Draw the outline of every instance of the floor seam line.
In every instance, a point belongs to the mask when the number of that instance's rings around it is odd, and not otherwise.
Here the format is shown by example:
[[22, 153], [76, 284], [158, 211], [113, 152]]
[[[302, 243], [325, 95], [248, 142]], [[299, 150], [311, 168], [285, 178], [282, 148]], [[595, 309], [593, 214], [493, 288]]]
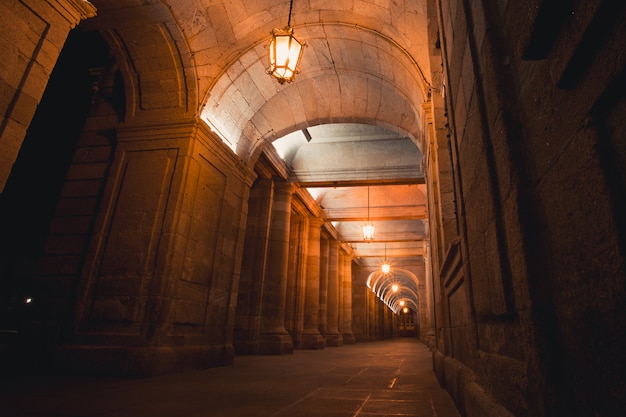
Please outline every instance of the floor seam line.
[[357, 417], [360, 413], [370, 398], [372, 394], [370, 393], [363, 401], [362, 403], [353, 416], [353, 417]]
[[284, 411], [303, 401], [314, 394], [317, 390], [313, 390], [315, 391], [312, 391], [306, 395], [300, 398], [294, 402], [282, 408], [272, 415], [272, 417], [275, 417]]

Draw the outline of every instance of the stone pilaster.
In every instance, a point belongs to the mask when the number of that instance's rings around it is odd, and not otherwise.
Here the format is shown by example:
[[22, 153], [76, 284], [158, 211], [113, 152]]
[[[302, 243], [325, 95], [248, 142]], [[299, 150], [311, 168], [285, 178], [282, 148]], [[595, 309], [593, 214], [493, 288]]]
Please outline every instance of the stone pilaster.
[[424, 241], [424, 248], [425, 277], [424, 281], [426, 294], [420, 301], [420, 308], [424, 302], [426, 305], [426, 319], [424, 324], [420, 328], [420, 337], [431, 349], [435, 349], [435, 327], [434, 322], [435, 314], [435, 310], [433, 302], [433, 280], [431, 260], [431, 249], [429, 241]]
[[342, 335], [339, 331], [339, 295], [341, 286], [339, 280], [339, 275], [338, 271], [339, 265], [339, 241], [330, 238], [329, 243], [328, 270], [328, 286], [327, 309], [327, 331], [325, 337], [328, 346], [339, 346], [343, 345], [343, 339]]
[[[237, 287], [239, 278], [249, 189], [253, 174], [242, 167], [197, 119], [170, 124], [134, 126], [117, 130], [117, 143], [100, 196], [101, 203], [93, 209], [93, 225], [87, 231], [84, 263], [72, 297], [75, 301], [73, 320], [65, 336], [65, 344], [56, 350], [55, 366], [70, 371], [148, 376], [175, 370], [197, 369], [232, 363], [234, 355], [232, 335]], [[82, 179], [104, 165], [99, 156], [87, 163], [84, 158], [70, 167], [68, 178], [72, 180]], [[39, 280], [49, 282], [61, 272], [56, 265], [42, 263]], [[56, 235], [48, 245], [51, 254], [58, 256], [63, 245]], [[64, 226], [72, 217], [66, 215], [59, 218]], [[61, 198], [77, 200], [75, 194]], [[90, 146], [96, 146], [98, 138], [94, 137]], [[64, 258], [76, 255], [68, 250]]]
[[320, 279], [320, 241], [322, 220], [318, 218], [309, 218], [309, 235], [307, 249], [307, 262], [304, 319], [304, 327], [302, 335], [302, 348], [307, 349], [320, 349], [324, 348], [324, 340], [318, 329], [319, 307]]
[[269, 354], [288, 354], [293, 352], [293, 341], [284, 325], [289, 248], [289, 235], [292, 197], [296, 187], [289, 183], [282, 181], [275, 183], [274, 198], [269, 235], [269, 246], [266, 265], [265, 280], [263, 288], [262, 315], [262, 327], [260, 341], [260, 353]]

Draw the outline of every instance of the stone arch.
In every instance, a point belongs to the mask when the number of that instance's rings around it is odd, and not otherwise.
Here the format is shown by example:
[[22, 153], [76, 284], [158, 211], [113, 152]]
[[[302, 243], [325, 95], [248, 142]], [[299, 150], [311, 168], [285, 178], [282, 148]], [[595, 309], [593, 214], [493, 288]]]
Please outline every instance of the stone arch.
[[175, 120], [192, 117], [196, 114], [198, 106], [198, 86], [197, 65], [184, 33], [176, 22], [171, 9], [160, 3], [147, 7], [138, 7], [133, 9], [134, 19], [141, 21], [142, 25], [129, 25], [123, 9], [105, 14], [104, 22], [97, 19], [88, 20], [79, 25], [79, 30], [98, 30], [107, 42], [116, 61], [123, 80], [126, 98], [125, 120], [139, 123], [157, 120]]

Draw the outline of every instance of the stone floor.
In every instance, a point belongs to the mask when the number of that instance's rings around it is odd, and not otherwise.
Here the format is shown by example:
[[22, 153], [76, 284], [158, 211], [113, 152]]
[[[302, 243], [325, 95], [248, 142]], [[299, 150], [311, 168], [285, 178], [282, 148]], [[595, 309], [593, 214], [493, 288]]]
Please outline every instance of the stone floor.
[[327, 348], [319, 351], [297, 350], [293, 355], [277, 356], [236, 356], [234, 366], [141, 379], [66, 377], [12, 377], [0, 376], [0, 417], [81, 417], [88, 416], [111, 417], [222, 417], [369, 417], [379, 416], [455, 417], [459, 415], [446, 391], [439, 387], [432, 370], [431, 355], [427, 347], [412, 337]]

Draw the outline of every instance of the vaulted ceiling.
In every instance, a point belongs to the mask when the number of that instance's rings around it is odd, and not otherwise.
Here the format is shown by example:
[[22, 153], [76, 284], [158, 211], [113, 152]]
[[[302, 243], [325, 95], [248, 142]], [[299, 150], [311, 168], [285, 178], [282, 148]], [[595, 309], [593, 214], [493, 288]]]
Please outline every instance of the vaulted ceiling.
[[[300, 73], [292, 83], [279, 84], [267, 74], [267, 47], [272, 29], [286, 27], [290, 10], [290, 0], [90, 0], [97, 10], [97, 16], [84, 22], [80, 28], [99, 30], [110, 44], [124, 75], [124, 84], [127, 90], [126, 123], [200, 116], [245, 164], [252, 168], [260, 156], [273, 143], [291, 172], [291, 179], [309, 190], [344, 241], [352, 247], [364, 266], [376, 269], [385, 257], [412, 270], [422, 262], [427, 214], [426, 191], [420, 166], [422, 154], [418, 146], [425, 128], [424, 104], [440, 89], [440, 64], [431, 65], [431, 56], [436, 54], [436, 13], [430, 0], [294, 0], [290, 21], [296, 35], [306, 42]], [[368, 217], [375, 223], [376, 232], [374, 242], [364, 242], [360, 230]]]
[[[423, 172], [419, 169], [422, 156], [417, 146], [409, 139], [375, 126], [349, 123], [315, 125], [302, 131], [296, 131], [272, 143], [289, 168], [291, 180], [307, 189], [320, 206], [325, 218], [332, 223], [344, 242], [351, 246], [363, 265], [378, 269], [385, 259], [392, 261], [395, 268], [413, 269], [424, 253], [423, 243], [426, 238], [427, 198]], [[374, 241], [364, 241], [362, 227], [370, 221], [375, 227]]]

